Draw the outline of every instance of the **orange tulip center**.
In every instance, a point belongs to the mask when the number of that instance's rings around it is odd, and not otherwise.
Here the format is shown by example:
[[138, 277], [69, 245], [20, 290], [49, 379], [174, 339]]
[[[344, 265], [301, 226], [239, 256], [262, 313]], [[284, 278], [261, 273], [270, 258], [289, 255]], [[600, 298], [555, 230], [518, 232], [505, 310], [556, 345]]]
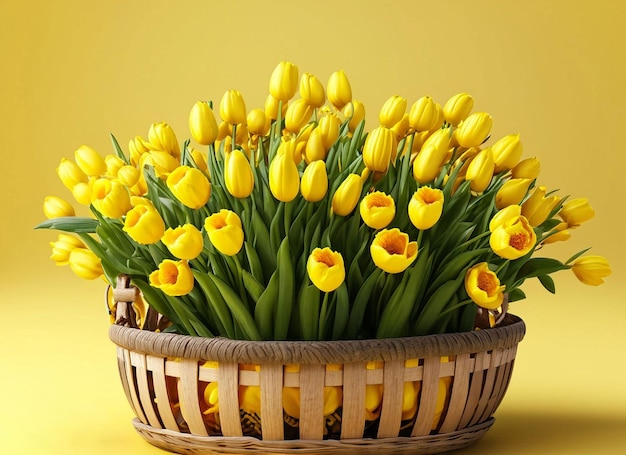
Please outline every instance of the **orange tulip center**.
[[177, 282], [178, 274], [178, 269], [174, 266], [170, 266], [172, 267], [165, 267], [162, 272], [161, 277], [160, 275], [161, 280], [160, 280], [162, 284], [174, 284]]
[[509, 245], [517, 250], [523, 250], [526, 246], [528, 242], [528, 236], [527, 234], [522, 232], [523, 233], [516, 233], [511, 235], [509, 241]]
[[367, 205], [368, 209], [375, 207], [391, 207], [391, 202], [389, 197], [383, 194], [375, 193], [371, 193], [367, 199]]
[[423, 203], [427, 205], [432, 204], [438, 201], [439, 200], [439, 196], [437, 192], [424, 190], [418, 193], [419, 197]]
[[322, 250], [317, 252], [315, 258], [317, 262], [322, 263], [329, 267], [329, 268], [334, 266], [335, 264], [333, 257], [330, 251], [324, 250]]
[[395, 254], [400, 255], [404, 255], [405, 251], [405, 240], [401, 237], [395, 237], [387, 236], [382, 239], [381, 246], [391, 255]]
[[479, 274], [477, 282], [479, 288], [484, 291], [489, 295], [490, 295], [496, 290], [498, 286], [495, 280], [493, 274], [483, 272]]
[[212, 221], [213, 227], [217, 230], [221, 229], [227, 226], [225, 219], [217, 217], [213, 220]]

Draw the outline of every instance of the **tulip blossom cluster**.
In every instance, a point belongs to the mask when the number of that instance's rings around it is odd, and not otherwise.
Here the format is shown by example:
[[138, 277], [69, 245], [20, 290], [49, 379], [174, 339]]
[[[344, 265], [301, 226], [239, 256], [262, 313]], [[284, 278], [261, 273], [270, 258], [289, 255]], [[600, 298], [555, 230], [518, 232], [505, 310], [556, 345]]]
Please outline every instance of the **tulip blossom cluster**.
[[[77, 203], [89, 207], [94, 217], [78, 217], [72, 203], [51, 195], [44, 200], [44, 213], [49, 220], [39, 226], [63, 231], [53, 246], [52, 259], [59, 265], [67, 264], [83, 279], [103, 277], [111, 284], [119, 274], [128, 275], [152, 310], [171, 320], [170, 330], [185, 334], [257, 340], [313, 340], [379, 338], [474, 330], [479, 308], [497, 313], [506, 303], [525, 298], [521, 287], [527, 279], [536, 278], [550, 291], [554, 292], [553, 272], [569, 269], [585, 284], [598, 285], [612, 272], [604, 257], [575, 254], [566, 261], [536, 256], [554, 242], [568, 240], [576, 229], [595, 215], [586, 198], [567, 199], [537, 183], [541, 165], [536, 157], [525, 158], [519, 133], [491, 141], [493, 118], [486, 112], [474, 111], [474, 98], [461, 92], [441, 104], [426, 95], [411, 103], [404, 97], [394, 94], [378, 109], [377, 126], [365, 128], [365, 106], [355, 98], [344, 70], [331, 74], [325, 86], [318, 78], [282, 61], [271, 74], [268, 94], [263, 105], [249, 109], [241, 92], [229, 89], [216, 104], [198, 100], [189, 112], [189, 139], [181, 143], [167, 122], [153, 123], [146, 136], [130, 139], [126, 153], [113, 137], [114, 153], [104, 156], [84, 144], [75, 151], [74, 159], [62, 159], [56, 172]], [[216, 403], [211, 389], [206, 402]]]

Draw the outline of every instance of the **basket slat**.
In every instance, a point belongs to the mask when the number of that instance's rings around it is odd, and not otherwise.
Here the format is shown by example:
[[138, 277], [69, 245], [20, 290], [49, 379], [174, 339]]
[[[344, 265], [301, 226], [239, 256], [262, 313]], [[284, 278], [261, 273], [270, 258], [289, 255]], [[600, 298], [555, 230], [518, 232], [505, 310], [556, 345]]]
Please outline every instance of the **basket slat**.
[[147, 419], [140, 404], [140, 403], [135, 384], [135, 380], [134, 369], [132, 365], [131, 356], [131, 351], [125, 350], [123, 352], [123, 356], [126, 366], [125, 370], [127, 383], [132, 405], [136, 415], [144, 424], [148, 424]]
[[262, 434], [263, 440], [283, 440], [284, 434], [282, 397], [283, 377], [283, 367], [279, 364], [263, 364], [260, 370], [261, 398], [261, 416]]
[[173, 431], [180, 431], [172, 412], [169, 395], [168, 396], [165, 374], [165, 358], [148, 355], [147, 358], [147, 367], [152, 373], [153, 384], [158, 412], [162, 420], [164, 427]]
[[134, 406], [130, 392], [130, 391], [126, 369], [126, 363], [124, 357], [124, 349], [120, 347], [117, 347], [117, 353], [118, 369], [124, 392], [130, 405], [134, 412], [135, 412]]
[[222, 432], [224, 436], [238, 437], [243, 435], [240, 418], [238, 388], [239, 367], [237, 363], [227, 362], [220, 362], [219, 367], [219, 376], [218, 397], [220, 405], [219, 415]]
[[142, 408], [150, 425], [156, 428], [162, 428], [160, 421], [154, 409], [152, 398], [149, 388], [147, 369], [147, 363], [146, 356], [138, 353], [131, 353], [131, 360], [136, 366], [136, 375], [137, 385], [139, 393], [139, 397]]
[[484, 360], [487, 356], [486, 352], [480, 352], [476, 354], [474, 361], [474, 368], [472, 374], [471, 372], [470, 386], [464, 412], [460, 422], [459, 427], [463, 428], [468, 426], [471, 419], [476, 411], [482, 389], [483, 378], [484, 374], [484, 368], [483, 366]]
[[434, 357], [428, 357], [424, 359], [424, 369], [423, 378], [418, 411], [416, 421], [412, 430], [411, 436], [415, 437], [429, 434], [431, 430], [436, 408], [437, 399], [439, 387], [439, 371], [441, 363], [440, 358]]
[[365, 367], [365, 363], [345, 363], [344, 368], [343, 393], [343, 408], [341, 434], [341, 439], [357, 439], [363, 437], [365, 422], [365, 417], [364, 413], [365, 405], [365, 391], [367, 372]]
[[307, 440], [319, 440], [323, 439], [324, 431], [324, 385], [326, 369], [324, 365], [302, 365], [300, 368], [300, 438]]
[[383, 385], [384, 383], [383, 398], [379, 426], [377, 437], [379, 438], [396, 437], [400, 429], [402, 414], [402, 409], [404, 386], [404, 370], [405, 362], [401, 360], [385, 361], [383, 375]]
[[181, 359], [180, 363], [181, 371], [181, 377], [178, 383], [178, 390], [182, 415], [187, 423], [192, 434], [202, 436], [209, 436], [204, 424], [200, 410], [198, 394], [198, 364], [196, 360], [192, 359]]
[[469, 377], [472, 366], [472, 360], [469, 354], [461, 354], [456, 357], [454, 379], [452, 387], [449, 406], [444, 420], [439, 431], [443, 433], [455, 431], [458, 427], [465, 408], [466, 403], [465, 399], [467, 396], [469, 385]]
[[470, 421], [470, 426], [478, 423], [482, 421], [482, 417], [493, 391], [495, 383], [497, 371], [499, 370], [502, 357], [502, 350], [495, 350], [491, 353], [489, 366], [486, 370], [485, 378], [482, 392], [474, 415]]

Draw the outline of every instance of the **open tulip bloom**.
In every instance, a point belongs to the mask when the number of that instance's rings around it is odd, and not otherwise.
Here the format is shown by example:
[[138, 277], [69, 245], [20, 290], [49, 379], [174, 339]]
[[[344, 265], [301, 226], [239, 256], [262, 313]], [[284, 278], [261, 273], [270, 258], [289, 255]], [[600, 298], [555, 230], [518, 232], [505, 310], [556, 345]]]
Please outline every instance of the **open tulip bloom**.
[[[412, 103], [395, 94], [379, 109], [379, 124], [366, 130], [364, 105], [353, 97], [349, 80], [344, 70], [331, 74], [326, 87], [314, 76], [305, 72], [300, 79], [297, 66], [281, 61], [271, 76], [265, 105], [248, 111], [242, 93], [231, 89], [217, 102], [198, 101], [189, 114], [190, 140], [180, 143], [172, 128], [164, 122], [152, 124], [145, 139], [137, 135], [125, 151], [112, 136], [114, 153], [105, 156], [82, 144], [72, 159], [62, 159], [56, 173], [78, 203], [89, 208], [91, 216], [78, 217], [72, 204], [58, 197], [46, 197], [43, 210], [48, 219], [37, 227], [63, 231], [52, 245], [52, 259], [87, 280], [102, 277], [112, 285], [118, 275], [128, 275], [149, 307], [140, 313], [139, 327], [160, 314], [171, 332], [198, 336], [258, 340], [326, 340], [399, 337], [475, 330], [478, 310], [500, 312], [508, 303], [525, 298], [522, 286], [527, 279], [536, 278], [551, 292], [556, 292], [552, 274], [569, 268], [584, 284], [599, 285], [612, 271], [602, 256], [583, 256], [584, 250], [563, 261], [550, 257], [550, 244], [567, 239], [595, 213], [585, 198], [569, 199], [537, 184], [539, 160], [524, 158], [519, 134], [510, 134], [489, 144], [493, 118], [486, 112], [473, 112], [474, 99], [467, 93], [457, 94], [441, 105], [427, 95]], [[207, 402], [216, 403], [217, 390], [210, 390]], [[375, 402], [376, 391], [371, 389], [367, 399]]]

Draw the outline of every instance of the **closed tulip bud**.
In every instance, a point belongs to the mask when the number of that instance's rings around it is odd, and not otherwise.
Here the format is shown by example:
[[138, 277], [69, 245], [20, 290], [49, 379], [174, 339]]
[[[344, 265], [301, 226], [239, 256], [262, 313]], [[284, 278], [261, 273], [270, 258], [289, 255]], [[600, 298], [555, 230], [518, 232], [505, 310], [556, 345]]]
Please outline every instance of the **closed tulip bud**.
[[228, 192], [233, 196], [240, 199], [248, 197], [252, 192], [254, 188], [254, 178], [249, 160], [241, 150], [236, 149], [226, 154], [224, 168], [224, 179]]
[[281, 142], [278, 150], [269, 167], [269, 184], [270, 190], [275, 198], [283, 202], [288, 202], [294, 199], [298, 195], [300, 184], [299, 173], [293, 158], [293, 150], [295, 147], [295, 141]]
[[49, 257], [59, 266], [69, 264], [69, 257], [72, 251], [77, 248], [86, 248], [83, 242], [76, 237], [68, 234], [60, 233], [56, 242], [50, 242], [50, 246], [52, 247], [52, 255]]
[[180, 166], [180, 161], [168, 152], [162, 151], [151, 151], [146, 156], [145, 164], [152, 165], [155, 171], [155, 175], [163, 180], [173, 171]]
[[103, 272], [100, 259], [90, 250], [83, 248], [76, 248], [71, 251], [68, 261], [71, 269], [78, 277], [88, 280], [93, 280], [102, 276]]
[[359, 206], [361, 217], [368, 227], [378, 230], [387, 227], [392, 221], [395, 216], [396, 209], [395, 202], [391, 196], [379, 191], [375, 191], [366, 195], [362, 200]]
[[489, 185], [493, 176], [494, 170], [494, 161], [490, 147], [485, 149], [480, 151], [471, 161], [467, 169], [466, 176], [466, 180], [470, 181], [470, 186], [471, 190], [478, 193], [482, 193]]
[[571, 234], [569, 231], [567, 222], [561, 222], [554, 228], [554, 232], [544, 239], [542, 243], [547, 244], [556, 243], [554, 242], [570, 240]]
[[511, 205], [516, 205], [520, 203], [526, 195], [530, 186], [533, 181], [532, 179], [518, 178], [514, 178], [507, 181], [496, 193], [495, 199], [496, 209], [502, 209]]
[[220, 103], [220, 115], [223, 120], [232, 125], [245, 124], [247, 113], [245, 103], [243, 97], [239, 91], [235, 90], [228, 90], [223, 96]]
[[126, 164], [121, 158], [116, 155], [109, 154], [104, 157], [104, 159], [106, 166], [106, 171], [104, 175], [110, 178], [116, 178], [118, 174], [120, 168], [121, 168]]
[[518, 216], [504, 221], [493, 229], [490, 238], [490, 246], [494, 253], [500, 257], [505, 259], [514, 260], [524, 256], [534, 249], [537, 240], [536, 235], [532, 227], [524, 216]]
[[307, 103], [304, 99], [298, 99], [289, 105], [285, 117], [285, 128], [292, 133], [298, 133], [310, 120], [313, 113], [313, 107]]
[[185, 224], [176, 228], [170, 228], [165, 231], [161, 240], [168, 249], [176, 258], [189, 260], [194, 259], [202, 252], [203, 246], [203, 240], [201, 231], [191, 224]]
[[[230, 135], [231, 135], [230, 125], [225, 121], [221, 121], [218, 126], [218, 133], [216, 139], [216, 141], [221, 141], [223, 140]], [[217, 150], [217, 145], [216, 148]]]
[[61, 160], [61, 161], [57, 169], [57, 173], [64, 186], [71, 191], [77, 183], [87, 183], [88, 179], [87, 175], [79, 168], [77, 164], [65, 158]]
[[424, 143], [420, 151], [417, 155], [413, 163], [413, 174], [416, 181], [420, 183], [427, 183], [432, 181], [439, 175], [442, 166], [448, 154], [450, 143], [450, 129], [447, 128], [438, 130], [428, 137]]
[[575, 260], [571, 268], [576, 277], [583, 283], [587, 285], [597, 286], [604, 283], [604, 279], [612, 273], [608, 261], [602, 256], [589, 255], [581, 257]]
[[116, 179], [125, 186], [129, 188], [133, 187], [138, 182], [140, 175], [140, 171], [136, 167], [129, 165], [124, 165], [118, 170]]
[[247, 119], [247, 123], [248, 131], [252, 134], [262, 136], [267, 134], [269, 130], [269, 122], [267, 122], [266, 115], [264, 111], [260, 108], [256, 108], [251, 110], [248, 114]]
[[269, 119], [274, 120], [278, 119], [278, 109], [280, 105], [281, 107], [281, 117], [284, 118], [288, 107], [288, 102], [283, 102], [282, 105], [280, 103], [280, 101], [275, 98], [270, 94], [266, 99], [264, 106], [265, 114]]
[[443, 115], [446, 122], [456, 127], [461, 121], [465, 120], [472, 110], [474, 101], [470, 94], [464, 93], [459, 93], [450, 98], [443, 106]]
[[94, 181], [91, 187], [91, 201], [93, 206], [103, 215], [110, 218], [119, 218], [125, 215], [131, 208], [130, 199], [130, 195], [127, 188], [119, 182], [102, 178]]
[[180, 147], [176, 136], [172, 128], [165, 122], [152, 123], [148, 133], [148, 140], [155, 150], [167, 152], [178, 160], [180, 157]]
[[359, 201], [363, 187], [363, 181], [360, 175], [356, 174], [349, 174], [346, 178], [340, 185], [335, 192], [332, 199], [332, 210], [336, 215], [343, 216], [349, 215], [355, 208]]
[[576, 227], [589, 220], [594, 217], [595, 213], [592, 207], [590, 206], [587, 198], [579, 198], [566, 201], [563, 206], [559, 212], [559, 216], [567, 223], [569, 227]]
[[494, 173], [499, 173], [503, 171], [513, 169], [519, 162], [523, 152], [523, 148], [519, 134], [510, 134], [496, 141], [491, 147], [495, 165]]
[[391, 128], [401, 120], [405, 113], [407, 108], [407, 100], [401, 96], [395, 95], [386, 100], [379, 112], [379, 118], [380, 124], [388, 128]]
[[337, 139], [339, 135], [339, 130], [341, 122], [337, 115], [333, 113], [329, 113], [319, 119], [318, 127], [320, 130], [321, 136], [324, 146], [328, 152]]
[[[391, 129], [397, 141], [400, 141], [404, 137], [405, 137], [408, 132], [410, 128], [409, 119], [409, 115], [405, 114], [400, 121], [395, 124]], [[396, 153], [392, 153], [392, 161], [395, 161]]]
[[133, 207], [125, 216], [123, 229], [136, 242], [144, 245], [153, 244], [159, 241], [164, 234], [165, 226], [163, 219], [156, 209], [152, 205], [140, 204]]
[[244, 235], [241, 220], [236, 213], [226, 209], [222, 209], [206, 218], [204, 226], [212, 245], [223, 254], [230, 256], [236, 255], [241, 250], [244, 240]]
[[331, 74], [327, 84], [327, 96], [332, 105], [339, 110], [340, 110], [352, 100], [352, 90], [348, 79], [344, 71], [340, 70]]
[[440, 189], [423, 186], [416, 191], [409, 202], [408, 211], [409, 217], [412, 223], [417, 229], [424, 230], [429, 229], [437, 223], [441, 216], [443, 210], [444, 198], [443, 192]]
[[481, 145], [486, 140], [490, 133], [493, 123], [493, 119], [488, 113], [482, 112], [478, 112], [472, 114], [460, 123], [458, 128], [455, 132], [456, 139], [460, 146], [469, 148]]
[[362, 102], [357, 100], [353, 100], [344, 107], [343, 112], [345, 118], [350, 120], [348, 125], [351, 132], [354, 132], [361, 121], [363, 121], [365, 117], [365, 108]]
[[194, 279], [193, 274], [186, 260], [176, 261], [165, 259], [159, 265], [159, 269], [153, 272], [149, 275], [150, 285], [161, 290], [161, 291], [170, 296], [180, 296], [188, 294], [194, 288]]
[[324, 198], [328, 189], [328, 179], [325, 162], [322, 160], [316, 160], [307, 165], [303, 173], [300, 184], [300, 188], [303, 198], [309, 202], [317, 202]]
[[189, 127], [192, 138], [198, 143], [202, 145], [209, 145], [215, 142], [217, 137], [218, 129], [217, 123], [214, 115], [208, 103], [204, 101], [198, 101], [193, 106], [189, 115]]
[[552, 211], [558, 204], [560, 202], [560, 198], [556, 196], [546, 197], [546, 186], [540, 186], [534, 188], [530, 196], [522, 205], [522, 215], [527, 218], [531, 226], [536, 227], [543, 223], [548, 217]]
[[528, 158], [519, 162], [512, 170], [512, 177], [517, 178], [536, 179], [540, 172], [540, 162], [537, 158], [533, 157], [534, 158]]
[[76, 201], [82, 205], [89, 206], [91, 203], [91, 189], [88, 183], [78, 182], [80, 183], [75, 184], [71, 191], [73, 196]]
[[54, 196], [47, 196], [44, 200], [43, 209], [45, 216], [49, 219], [57, 218], [62, 217], [75, 216], [75, 211], [71, 204], [61, 198]]
[[272, 73], [269, 84], [269, 92], [275, 99], [287, 101], [293, 97], [298, 87], [298, 67], [291, 63], [283, 61], [278, 64]]
[[107, 170], [106, 164], [102, 156], [92, 148], [86, 145], [81, 145], [75, 152], [75, 161], [79, 168], [88, 176], [98, 177], [104, 175]]
[[306, 143], [305, 150], [305, 159], [307, 163], [311, 163], [318, 160], [324, 160], [326, 157], [326, 153], [327, 151], [324, 145], [322, 137], [322, 133], [321, 128], [317, 127], [312, 130], [308, 139]]
[[132, 164], [136, 166], [140, 161], [141, 156], [150, 151], [146, 144], [145, 140], [139, 136], [136, 136], [135, 138], [129, 141], [129, 152], [131, 165]]
[[345, 279], [345, 268], [343, 258], [340, 253], [327, 248], [315, 248], [311, 253], [307, 261], [307, 273], [313, 284], [319, 289], [324, 292], [332, 292], [341, 286]]
[[504, 300], [504, 285], [500, 285], [500, 281], [496, 274], [489, 269], [487, 263], [483, 262], [471, 267], [467, 272], [465, 278], [465, 289], [469, 297], [480, 307], [493, 310], [501, 306]]
[[394, 274], [402, 272], [407, 269], [409, 265], [414, 262], [418, 254], [418, 246], [416, 241], [409, 242], [409, 238], [407, 234], [395, 228], [389, 230], [385, 229], [377, 233], [370, 247], [370, 251], [373, 261], [377, 267], [388, 273]]
[[168, 177], [166, 182], [168, 187], [172, 192], [176, 198], [186, 206], [192, 209], [197, 209], [204, 206], [208, 202], [211, 192], [211, 186], [205, 174], [198, 169], [192, 168], [188, 166], [178, 166]]
[[439, 118], [439, 113], [436, 102], [430, 96], [424, 96], [417, 100], [411, 107], [409, 114], [409, 122], [411, 127], [418, 132], [433, 130]]
[[316, 77], [308, 73], [304, 73], [300, 79], [299, 92], [302, 99], [315, 108], [321, 107], [325, 101], [325, 93], [323, 85]]
[[365, 166], [372, 171], [385, 173], [389, 166], [392, 154], [396, 150], [397, 146], [395, 135], [392, 130], [384, 126], [379, 126], [370, 132], [367, 136], [364, 144], [362, 153]]

